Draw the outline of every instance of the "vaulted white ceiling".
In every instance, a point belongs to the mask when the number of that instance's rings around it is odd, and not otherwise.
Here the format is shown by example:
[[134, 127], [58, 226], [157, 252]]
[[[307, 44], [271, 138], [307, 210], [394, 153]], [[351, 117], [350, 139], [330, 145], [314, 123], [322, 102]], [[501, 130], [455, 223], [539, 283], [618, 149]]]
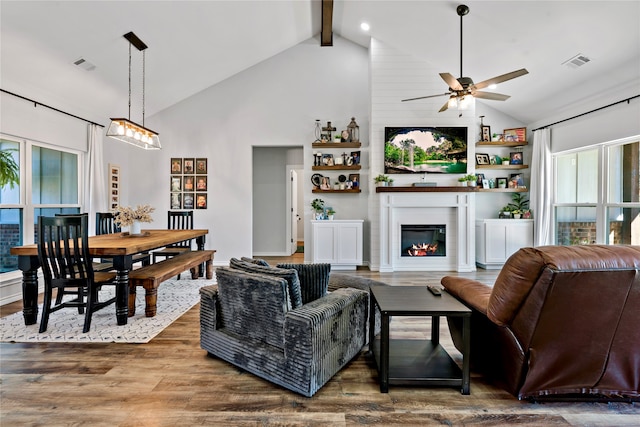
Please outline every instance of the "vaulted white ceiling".
[[[128, 42], [121, 36], [133, 30], [149, 47], [146, 52], [146, 115], [149, 116], [320, 33], [321, 23], [321, 5], [319, 0], [196, 1], [2, 1], [0, 5], [0, 87], [102, 123], [110, 116], [124, 114], [127, 108], [128, 68]], [[569, 106], [611, 93], [640, 94], [640, 1], [465, 1], [471, 11], [464, 19], [464, 75], [479, 81], [521, 68], [528, 68], [529, 74], [501, 85], [494, 91], [512, 96], [507, 102], [484, 101], [489, 105], [527, 123], [535, 122]], [[334, 2], [333, 33], [367, 47], [370, 37], [435, 64], [440, 70], [458, 77], [460, 68], [460, 21], [455, 10], [460, 1], [338, 1]], [[132, 119], [136, 120], [141, 98], [141, 54], [133, 48], [133, 93]], [[561, 64], [579, 53], [592, 59], [586, 65], [573, 69]], [[80, 57], [95, 65], [94, 71], [86, 71], [73, 64]], [[364, 20], [371, 25], [367, 34], [358, 27]], [[415, 96], [432, 95], [418, 91]], [[448, 90], [443, 81], [442, 94]]]

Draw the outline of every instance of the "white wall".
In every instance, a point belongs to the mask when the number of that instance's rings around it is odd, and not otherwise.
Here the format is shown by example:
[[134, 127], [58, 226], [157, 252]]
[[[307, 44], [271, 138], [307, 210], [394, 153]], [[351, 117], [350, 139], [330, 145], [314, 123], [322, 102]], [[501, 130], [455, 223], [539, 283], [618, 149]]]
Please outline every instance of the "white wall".
[[[123, 173], [123, 180], [129, 184], [125, 204], [149, 203], [156, 207], [154, 227], [165, 227], [165, 213], [169, 208], [169, 162], [171, 157], [205, 157], [209, 158], [208, 189], [209, 201], [207, 210], [195, 210], [194, 215], [195, 227], [209, 229], [206, 247], [217, 250], [214, 261], [217, 265], [226, 264], [231, 257], [250, 256], [254, 247], [252, 203], [253, 183], [252, 159], [253, 147], [304, 147], [305, 175], [299, 179], [304, 186], [305, 206], [309, 206], [313, 196], [310, 182], [315, 120], [330, 121], [340, 129], [345, 128], [353, 115], [364, 130], [366, 142], [368, 121], [368, 63], [367, 50], [335, 35], [333, 47], [321, 47], [318, 38], [310, 39], [187, 99], [147, 120], [148, 126], [159, 132], [163, 148], [160, 152], [145, 152], [114, 141], [105, 143], [108, 153], [104, 156], [127, 169], [128, 173]], [[366, 217], [366, 194], [360, 195], [328, 195], [325, 200], [338, 211], [342, 219]], [[305, 211], [305, 235], [310, 236], [311, 208]]]

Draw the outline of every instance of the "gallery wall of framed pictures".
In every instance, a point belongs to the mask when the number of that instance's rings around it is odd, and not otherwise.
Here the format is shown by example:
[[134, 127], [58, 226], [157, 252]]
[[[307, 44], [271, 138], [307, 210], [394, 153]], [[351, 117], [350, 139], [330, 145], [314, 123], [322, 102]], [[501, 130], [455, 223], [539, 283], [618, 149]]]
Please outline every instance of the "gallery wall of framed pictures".
[[171, 158], [170, 171], [170, 207], [172, 210], [181, 209], [189, 210], [194, 209], [207, 209], [208, 203], [208, 165], [207, 158], [191, 158]]
[[119, 206], [120, 202], [120, 166], [113, 164], [109, 164], [109, 206], [112, 211], [116, 210]]

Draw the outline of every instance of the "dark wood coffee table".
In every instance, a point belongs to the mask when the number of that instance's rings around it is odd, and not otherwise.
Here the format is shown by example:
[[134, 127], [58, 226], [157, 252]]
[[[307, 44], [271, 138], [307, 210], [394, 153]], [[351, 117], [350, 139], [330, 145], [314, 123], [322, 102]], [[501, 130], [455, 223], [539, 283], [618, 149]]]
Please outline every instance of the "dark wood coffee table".
[[[380, 379], [380, 391], [387, 394], [389, 385], [424, 385], [461, 387], [461, 394], [470, 395], [470, 328], [471, 310], [442, 289], [442, 296], [433, 296], [425, 286], [383, 286], [375, 285], [370, 287], [370, 313], [374, 313], [377, 308], [381, 313], [381, 333], [377, 337], [375, 331], [375, 316], [370, 314], [370, 351], [377, 365]], [[430, 316], [432, 320], [431, 340], [405, 339], [389, 339], [389, 323], [392, 316]], [[440, 316], [463, 317], [463, 365], [461, 369], [439, 343]]]

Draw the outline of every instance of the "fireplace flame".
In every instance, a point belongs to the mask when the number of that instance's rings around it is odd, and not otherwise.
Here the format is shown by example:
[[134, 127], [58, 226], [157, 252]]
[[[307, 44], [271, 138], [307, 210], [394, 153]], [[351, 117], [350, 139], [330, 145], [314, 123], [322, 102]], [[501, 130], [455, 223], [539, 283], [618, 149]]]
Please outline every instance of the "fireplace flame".
[[424, 243], [416, 245], [414, 243], [408, 251], [409, 256], [426, 256], [435, 254], [438, 247], [438, 243], [431, 244]]

